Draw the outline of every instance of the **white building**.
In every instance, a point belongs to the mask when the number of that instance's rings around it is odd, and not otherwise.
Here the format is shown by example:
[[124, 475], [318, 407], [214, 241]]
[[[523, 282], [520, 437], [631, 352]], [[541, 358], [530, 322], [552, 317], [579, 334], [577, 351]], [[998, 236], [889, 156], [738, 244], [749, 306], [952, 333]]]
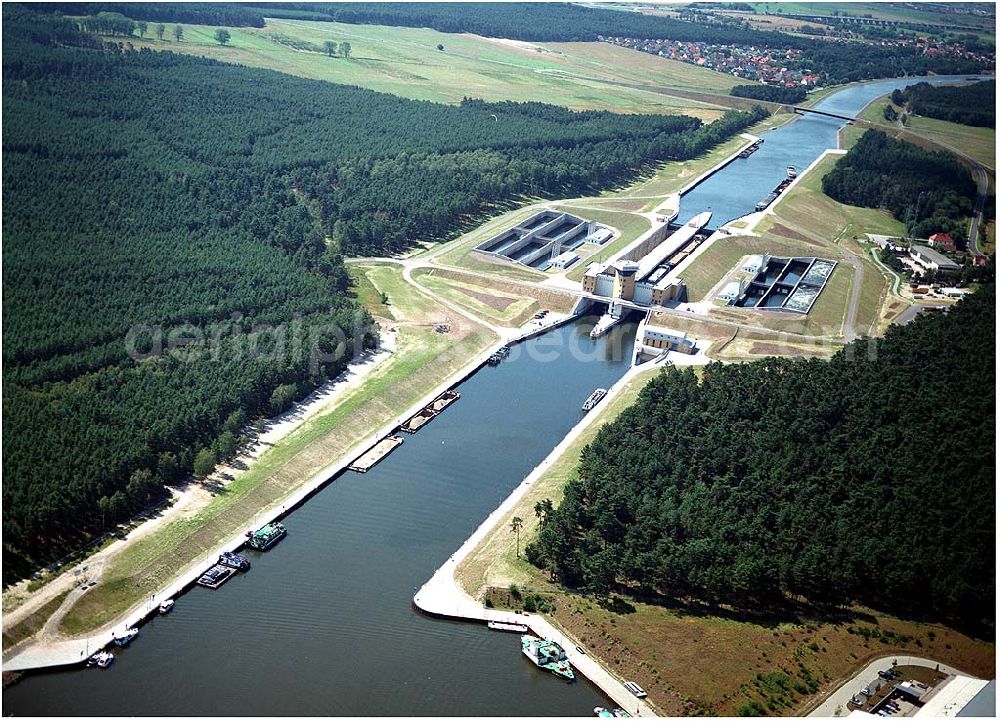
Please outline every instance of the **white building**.
[[560, 269], [566, 269], [578, 261], [579, 257], [577, 254], [572, 251], [565, 251], [554, 258], [550, 260], [549, 266]]
[[741, 270], [746, 273], [755, 275], [765, 267], [769, 258], [767, 254], [761, 255], [754, 255], [747, 257], [742, 266]]
[[694, 340], [687, 337], [688, 333], [664, 327], [653, 326], [646, 324], [643, 330], [642, 344], [649, 352], [656, 353], [666, 350], [677, 351], [688, 354], [693, 354], [695, 350]]
[[738, 279], [728, 283], [717, 296], [718, 299], [729, 303], [735, 302], [742, 294], [746, 286], [746, 281], [742, 279]]

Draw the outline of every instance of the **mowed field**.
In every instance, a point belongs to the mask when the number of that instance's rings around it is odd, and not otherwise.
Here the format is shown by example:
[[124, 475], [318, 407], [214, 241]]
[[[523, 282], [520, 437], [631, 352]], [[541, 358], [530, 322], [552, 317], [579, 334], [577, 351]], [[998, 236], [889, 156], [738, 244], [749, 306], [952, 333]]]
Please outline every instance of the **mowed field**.
[[[491, 100], [538, 101], [579, 109], [602, 109], [626, 113], [687, 113], [711, 122], [725, 111], [723, 106], [668, 94], [670, 88], [726, 95], [737, 79], [709, 70], [604, 43], [548, 43], [541, 45], [461, 34], [447, 34], [428, 29], [268, 19], [264, 28], [231, 28], [230, 44], [221, 47], [214, 39], [215, 26], [184, 25], [183, 41], [175, 42], [170, 25], [164, 40], [157, 40], [151, 28], [144, 40], [132, 39], [135, 45], [205, 56], [331, 82], [356, 85], [405, 97], [456, 104], [466, 96]], [[328, 57], [323, 51], [323, 42], [351, 43], [350, 57]], [[662, 93], [629, 87], [633, 84], [656, 85]]]

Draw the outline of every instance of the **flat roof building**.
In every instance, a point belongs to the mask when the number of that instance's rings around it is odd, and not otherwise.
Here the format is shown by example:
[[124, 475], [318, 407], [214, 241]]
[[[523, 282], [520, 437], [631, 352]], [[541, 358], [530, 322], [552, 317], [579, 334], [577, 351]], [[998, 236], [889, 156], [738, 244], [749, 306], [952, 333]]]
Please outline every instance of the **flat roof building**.
[[939, 270], [952, 271], [961, 268], [958, 264], [937, 251], [928, 246], [914, 245], [910, 249], [910, 257], [918, 264], [929, 270], [935, 271]]
[[677, 351], [688, 354], [693, 354], [695, 350], [694, 340], [690, 339], [685, 332], [665, 327], [654, 326], [646, 324], [643, 330], [642, 344], [647, 352], [654, 353], [665, 351]]

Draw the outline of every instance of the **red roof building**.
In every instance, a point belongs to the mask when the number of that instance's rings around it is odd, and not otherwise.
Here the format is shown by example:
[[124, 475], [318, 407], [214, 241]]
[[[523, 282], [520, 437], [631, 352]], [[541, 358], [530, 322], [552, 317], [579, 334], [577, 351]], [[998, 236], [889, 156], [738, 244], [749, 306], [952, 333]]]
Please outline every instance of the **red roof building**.
[[949, 235], [945, 233], [937, 233], [931, 236], [930, 236], [928, 240], [931, 246], [941, 251], [948, 253], [956, 253], [956, 245], [954, 239]]

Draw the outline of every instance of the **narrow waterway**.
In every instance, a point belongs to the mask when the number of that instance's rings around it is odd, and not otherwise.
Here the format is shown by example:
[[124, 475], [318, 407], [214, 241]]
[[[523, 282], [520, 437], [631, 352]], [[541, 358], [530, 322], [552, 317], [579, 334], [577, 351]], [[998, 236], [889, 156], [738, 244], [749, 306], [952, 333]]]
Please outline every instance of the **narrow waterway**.
[[179, 598], [174, 612], [144, 625], [140, 635], [107, 671], [83, 668], [34, 674], [3, 693], [4, 715], [588, 715], [596, 705], [607, 705], [600, 692], [582, 679], [571, 685], [535, 668], [522, 654], [518, 635], [490, 631], [482, 626], [429, 619], [411, 609], [412, 595], [581, 418], [580, 405], [595, 387], [610, 387], [630, 366], [635, 325], [627, 323], [596, 342], [588, 337], [596, 319], [588, 317], [515, 347], [509, 359], [496, 368], [486, 367], [460, 386], [461, 398], [367, 474], [344, 473], [285, 519], [290, 535], [267, 553], [252, 554], [253, 568], [214, 591], [196, 587]]
[[[837, 132], [847, 121], [813, 114], [806, 114], [793, 122], [761, 134], [765, 142], [748, 159], [737, 159], [683, 195], [677, 222], [685, 222], [705, 210], [711, 210], [713, 215], [710, 227], [715, 228], [727, 222], [753, 212], [756, 203], [769, 194], [786, 176], [786, 167], [790, 165], [801, 172], [826, 150], [837, 147]], [[831, 95], [816, 105], [816, 109], [855, 117], [871, 101], [898, 88], [924, 81], [934, 84], [963, 82], [967, 76], [941, 76], [935, 77], [875, 81], [846, 88]]]

